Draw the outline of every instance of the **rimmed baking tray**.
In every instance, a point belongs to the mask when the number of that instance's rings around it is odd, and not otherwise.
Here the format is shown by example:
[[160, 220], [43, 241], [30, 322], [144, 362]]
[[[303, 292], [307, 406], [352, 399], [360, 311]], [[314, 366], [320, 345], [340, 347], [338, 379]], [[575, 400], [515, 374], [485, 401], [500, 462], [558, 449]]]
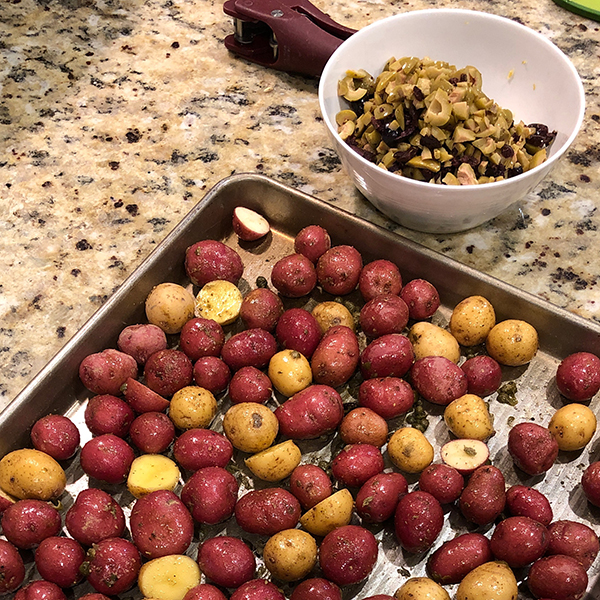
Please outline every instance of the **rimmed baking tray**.
[[[90, 395], [78, 378], [78, 365], [86, 355], [116, 346], [117, 335], [127, 325], [145, 321], [144, 300], [153, 286], [164, 281], [188, 284], [182, 262], [186, 248], [200, 239], [219, 239], [234, 247], [242, 256], [245, 265], [242, 292], [254, 287], [258, 275], [268, 277], [273, 262], [292, 251], [294, 234], [309, 224], [320, 224], [328, 230], [335, 244], [352, 244], [362, 253], [365, 262], [377, 258], [386, 258], [398, 264], [404, 281], [422, 277], [432, 282], [441, 294], [442, 306], [433, 320], [442, 325], [446, 323], [453, 306], [465, 297], [476, 294], [484, 296], [493, 303], [498, 319], [517, 318], [530, 322], [540, 333], [540, 352], [528, 367], [504, 369], [504, 379], [515, 379], [518, 387], [516, 406], [501, 404], [491, 397], [490, 404], [498, 433], [488, 442], [493, 463], [505, 472], [508, 484], [523, 482], [547, 494], [553, 505], [555, 517], [584, 520], [598, 532], [600, 528], [600, 511], [589, 507], [579, 485], [582, 470], [599, 455], [597, 439], [581, 453], [561, 454], [559, 461], [544, 477], [528, 478], [515, 470], [506, 449], [506, 434], [511, 424], [528, 419], [545, 425], [550, 416], [563, 402], [552, 380], [559, 361], [572, 352], [585, 350], [600, 355], [600, 326], [457, 262], [326, 203], [261, 175], [241, 174], [221, 180], [188, 214], [113, 295], [0, 415], [0, 456], [16, 448], [30, 445], [29, 429], [37, 419], [48, 413], [67, 413], [82, 422], [82, 407]], [[378, 566], [366, 583], [345, 590], [345, 597], [361, 598], [374, 594], [386, 593], [392, 595], [407, 577], [425, 575], [425, 557], [405, 554], [399, 549], [389, 528], [380, 527], [376, 533], [381, 542]], [[242, 204], [261, 213], [269, 220], [273, 231], [266, 239], [252, 244], [240, 243], [232, 231], [231, 220], [233, 208]], [[431, 406], [430, 426], [426, 434], [437, 450], [449, 437], [438, 410]], [[87, 483], [75, 460], [67, 469], [70, 495]], [[465, 522], [453, 516], [448, 519], [436, 546], [465, 528]], [[598, 568], [595, 564], [590, 571], [589, 597], [600, 597], [600, 585], [597, 581]], [[594, 398], [589, 406], [597, 413], [598, 398]], [[124, 503], [133, 501], [124, 494]]]

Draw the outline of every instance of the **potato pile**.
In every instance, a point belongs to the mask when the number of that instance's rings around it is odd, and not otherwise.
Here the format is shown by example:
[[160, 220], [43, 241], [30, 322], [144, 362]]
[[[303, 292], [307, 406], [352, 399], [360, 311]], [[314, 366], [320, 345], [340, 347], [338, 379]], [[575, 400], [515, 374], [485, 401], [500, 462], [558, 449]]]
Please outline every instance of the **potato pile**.
[[[116, 346], [86, 357], [78, 368], [81, 380], [91, 394], [85, 406], [86, 443], [74, 421], [59, 415], [44, 416], [31, 429], [32, 448], [13, 451], [0, 460], [0, 594], [15, 592], [16, 600], [35, 598], [62, 600], [74, 585], [80, 598], [102, 600], [128, 592], [136, 585], [147, 600], [340, 600], [353, 594], [372, 575], [381, 550], [376, 534], [387, 529], [404, 553], [427, 559], [427, 577], [403, 576], [400, 586], [390, 579], [388, 591], [369, 599], [449, 599], [451, 589], [459, 600], [517, 599], [519, 577], [537, 599], [577, 600], [587, 593], [588, 571], [600, 550], [597, 534], [584, 522], [553, 520], [552, 503], [533, 485], [507, 485], [503, 472], [490, 462], [487, 441], [497, 434], [488, 397], [500, 389], [504, 367], [527, 366], [538, 350], [538, 334], [531, 324], [514, 318], [497, 323], [493, 305], [480, 295], [466, 298], [455, 307], [446, 328], [435, 316], [441, 303], [437, 289], [424, 279], [403, 282], [397, 265], [383, 258], [366, 263], [351, 245], [333, 245], [327, 230], [314, 224], [297, 233], [293, 253], [274, 263], [270, 277], [243, 296], [238, 287], [245, 268], [237, 251], [216, 240], [201, 240], [186, 250], [185, 265], [190, 284], [162, 283], [153, 289], [146, 300], [147, 323], [129, 325], [120, 332]], [[566, 401], [545, 426], [529, 421], [514, 423], [504, 443], [523, 478], [549, 472], [561, 452], [584, 449], [596, 432], [596, 418], [586, 403], [600, 390], [600, 358], [581, 351], [564, 359], [553, 381]], [[246, 244], [270, 234], [263, 218], [246, 209], [233, 215], [234, 229]], [[67, 502], [65, 466], [76, 460], [91, 484]], [[600, 506], [600, 465], [598, 461], [583, 472], [581, 484], [590, 503]], [[428, 412], [442, 414], [449, 442], [436, 449], [427, 437]], [[463, 533], [441, 544], [438, 540], [447, 518], [463, 524]], [[36, 573], [25, 583], [27, 556], [32, 556]], [[334, 451], [326, 464], [315, 451], [328, 445]], [[351, 294], [361, 298], [357, 306], [344, 301]]]

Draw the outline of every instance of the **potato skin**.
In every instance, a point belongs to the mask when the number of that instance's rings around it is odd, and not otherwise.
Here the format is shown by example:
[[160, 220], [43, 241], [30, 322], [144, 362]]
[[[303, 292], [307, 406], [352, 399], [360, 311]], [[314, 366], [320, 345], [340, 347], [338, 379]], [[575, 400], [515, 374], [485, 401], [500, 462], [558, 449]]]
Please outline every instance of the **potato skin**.
[[299, 298], [308, 294], [313, 290], [317, 282], [317, 275], [314, 265], [308, 258], [301, 254], [296, 253], [282, 258], [277, 261], [273, 267], [271, 274], [271, 283], [278, 291], [283, 296], [291, 298]]
[[321, 338], [322, 333], [318, 322], [312, 314], [303, 308], [290, 308], [283, 313], [278, 322], [275, 333], [278, 342], [285, 349], [296, 350], [309, 359], [311, 358]]
[[442, 504], [449, 504], [455, 502], [460, 496], [464, 488], [464, 480], [463, 475], [454, 468], [448, 465], [441, 463], [428, 465], [421, 473], [419, 477], [419, 489], [431, 494]]
[[485, 355], [479, 355], [468, 359], [460, 366], [467, 378], [467, 389], [468, 393], [477, 395], [481, 397], [485, 397], [497, 391], [502, 381], [502, 371], [498, 362], [489, 356]]
[[3, 533], [9, 542], [22, 549], [30, 549], [34, 547], [47, 537], [58, 535], [61, 527], [61, 515], [50, 503], [34, 499], [24, 499], [18, 501], [7, 508], [2, 515], [1, 524]]
[[547, 471], [554, 463], [558, 455], [559, 447], [557, 442], [548, 429], [535, 423], [525, 422], [516, 425], [510, 430], [508, 438], [508, 450], [517, 467], [530, 475], [538, 475]]
[[149, 322], [163, 330], [165, 334], [174, 334], [179, 333], [186, 322], [193, 318], [194, 314], [195, 303], [194, 296], [185, 288], [178, 284], [166, 282], [155, 286], [148, 295], [145, 302], [145, 308], [146, 316]]
[[86, 552], [78, 542], [70, 538], [61, 536], [51, 536], [43, 540], [35, 551], [35, 562], [37, 570], [42, 578], [58, 585], [62, 588], [68, 588], [78, 583], [83, 577], [81, 566], [86, 557]]
[[433, 315], [439, 307], [440, 303], [439, 293], [435, 287], [429, 282], [423, 279], [414, 279], [405, 284], [401, 291], [400, 296], [406, 303], [409, 309], [410, 318], [417, 321], [427, 319]]
[[181, 351], [174, 349], [165, 349], [150, 356], [145, 365], [144, 374], [146, 381], [146, 385], [152, 390], [162, 396], [169, 397], [179, 390], [187, 386], [191, 383], [193, 376], [193, 368], [192, 363], [188, 357]]
[[348, 327], [341, 325], [330, 328], [321, 339], [311, 358], [311, 367], [314, 381], [319, 384], [327, 385], [331, 387], [337, 387], [348, 381], [355, 371], [359, 361], [360, 353], [357, 337], [353, 331]]
[[277, 482], [289, 477], [295, 468], [299, 465], [302, 455], [301, 451], [293, 440], [285, 440], [245, 459], [244, 463], [255, 476], [264, 481], [273, 482]]
[[[14, 596], [14, 600], [67, 600], [67, 597], [59, 586], [51, 582], [40, 579], [30, 582], [18, 590]], [[104, 597], [98, 594], [99, 598], [95, 600], [105, 600], [106, 597]], [[87, 600], [94, 600], [94, 598], [87, 598]], [[81, 598], [86, 598], [87, 595]]]
[[242, 275], [244, 267], [241, 258], [236, 251], [219, 241], [213, 240], [203, 240], [194, 244], [187, 249], [184, 264], [187, 275], [196, 286], [201, 287], [212, 280], [226, 280], [236, 285]]
[[266, 367], [270, 360], [277, 350], [277, 344], [275, 339], [272, 334], [262, 329], [256, 328], [252, 329], [248, 329], [234, 335], [224, 343], [221, 353], [222, 358], [232, 371], [236, 371], [245, 366], [253, 366], [259, 369]]
[[70, 459], [76, 452], [80, 443], [80, 434], [78, 428], [68, 417], [61, 415], [47, 415], [36, 421], [31, 430], [31, 440], [34, 448], [49, 455], [57, 461]]
[[491, 561], [479, 566], [474, 569], [464, 577], [460, 584], [456, 593], [456, 600], [488, 600], [492, 598], [495, 600], [517, 600], [518, 594], [518, 588], [516, 579], [512, 571], [505, 563], [496, 561]]
[[298, 522], [301, 515], [301, 506], [297, 498], [290, 492], [282, 488], [266, 488], [252, 490], [240, 498], [235, 505], [235, 518], [239, 526], [249, 533], [270, 536], [286, 529], [294, 528]]
[[332, 247], [323, 254], [318, 260], [316, 268], [317, 279], [325, 292], [335, 295], [344, 295], [348, 294], [354, 290], [358, 284], [363, 264], [361, 255], [354, 247], [347, 245], [340, 245]]
[[385, 419], [369, 408], [363, 407], [359, 407], [346, 414], [341, 423], [339, 429], [340, 437], [344, 443], [349, 444], [366, 443], [380, 448], [387, 442], [388, 430], [388, 426]]
[[244, 298], [240, 310], [240, 316], [247, 329], [260, 328], [272, 333], [275, 330], [278, 320], [284, 312], [284, 307], [280, 297], [268, 288], [257, 288], [248, 293]]
[[290, 597], [290, 600], [342, 600], [342, 596], [340, 588], [335, 584], [323, 578], [316, 577], [304, 580], [295, 587]]
[[318, 225], [309, 225], [299, 231], [294, 240], [294, 246], [295, 252], [302, 254], [314, 263], [328, 250], [331, 248], [331, 240], [329, 234], [326, 229]]
[[263, 579], [253, 579], [248, 581], [234, 591], [229, 600], [285, 600], [285, 596], [279, 590], [277, 586], [273, 583]]
[[481, 296], [471, 296], [464, 299], [455, 306], [451, 316], [449, 326], [452, 334], [462, 346], [470, 347], [483, 343], [496, 322], [495, 312], [493, 307], [487, 299]]
[[131, 356], [115, 349], [107, 349], [101, 352], [89, 355], [79, 364], [79, 377], [86, 388], [96, 394], [106, 394], [119, 395], [121, 387], [129, 377], [136, 378], [138, 371], [137, 361]]
[[359, 290], [365, 302], [368, 302], [377, 296], [386, 295], [399, 295], [402, 288], [402, 279], [398, 266], [386, 259], [378, 259], [366, 264], [362, 269], [359, 280]]
[[145, 412], [135, 418], [130, 428], [129, 434], [132, 444], [143, 453], [152, 454], [159, 454], [167, 450], [175, 438], [175, 427], [173, 423], [166, 414], [159, 412]]
[[225, 336], [221, 325], [212, 319], [208, 319], [201, 317], [196, 317], [191, 319], [184, 324], [180, 334], [180, 348], [193, 362], [204, 356], [219, 356], [225, 340]]
[[121, 388], [121, 391], [126, 401], [129, 405], [136, 413], [155, 412], [165, 412], [170, 405], [170, 401], [148, 387], [141, 382], [132, 378], [128, 378]]
[[591, 399], [600, 389], [600, 358], [593, 354], [586, 352], [578, 352], [568, 356], [562, 361], [557, 369], [555, 380], [560, 393], [568, 399], [577, 402], [582, 402]]
[[569, 556], [561, 555], [552, 555], [540, 559], [531, 566], [527, 579], [527, 584], [531, 592], [538, 598], [552, 598], [556, 600], [578, 600], [584, 597], [588, 582], [587, 573], [581, 564], [575, 559]]
[[301, 517], [300, 522], [301, 526], [315, 536], [325, 536], [335, 529], [349, 524], [352, 517], [354, 502], [352, 495], [346, 488], [343, 488], [324, 499], [309, 510]]
[[412, 408], [415, 400], [415, 392], [407, 381], [398, 377], [383, 377], [368, 379], [362, 382], [359, 388], [359, 403], [361, 406], [372, 410], [385, 420], [389, 420], [406, 413]]
[[450, 600], [450, 597], [444, 588], [432, 580], [426, 577], [415, 577], [407, 580], [396, 592], [394, 596], [397, 600]]
[[334, 301], [325, 301], [317, 304], [313, 309], [311, 313], [319, 325], [322, 334], [324, 334], [333, 327], [340, 325], [348, 327], [354, 331], [355, 325], [353, 314], [342, 303]]
[[25, 569], [23, 560], [16, 547], [6, 540], [0, 539], [0, 565], [2, 565], [2, 576], [0, 579], [0, 594], [3, 594], [15, 591], [22, 583], [25, 577]]
[[289, 484], [291, 493], [297, 498], [303, 509], [308, 510], [332, 494], [333, 490], [331, 481], [328, 475], [322, 468], [315, 465], [307, 464], [296, 467], [290, 476], [290, 480]]
[[432, 356], [441, 356], [446, 358], [454, 363], [458, 363], [460, 358], [460, 347], [456, 339], [449, 331], [427, 321], [421, 321], [414, 324], [410, 329], [408, 333], [408, 338], [412, 345], [416, 360]]
[[153, 353], [167, 348], [167, 339], [164, 331], [156, 325], [149, 323], [147, 324], [141, 324], [131, 325], [124, 328], [119, 335], [117, 342], [118, 349], [123, 352], [132, 356], [139, 365], [143, 365], [149, 357]]
[[387, 295], [376, 296], [368, 301], [362, 308], [360, 312], [360, 325], [362, 330], [368, 338], [374, 338], [393, 333], [401, 333], [408, 324], [409, 316], [409, 312], [405, 302], [400, 297], [396, 295], [387, 294]]
[[411, 427], [404, 427], [397, 430], [391, 437], [388, 443], [387, 451], [392, 462], [399, 470], [409, 473], [419, 473], [433, 462], [434, 450], [432, 445], [420, 431]]
[[549, 542], [548, 531], [544, 525], [528, 517], [514, 516], [501, 521], [496, 526], [490, 540], [490, 547], [495, 558], [504, 561], [512, 568], [520, 568], [530, 564], [544, 555]]
[[403, 548], [412, 553], [420, 553], [429, 549], [440, 534], [443, 524], [443, 510], [440, 504], [432, 495], [422, 491], [413, 491], [403, 496], [398, 503], [395, 513], [394, 526], [396, 537]]
[[126, 441], [112, 434], [104, 434], [88, 441], [83, 447], [80, 454], [80, 464], [85, 473], [99, 480], [114, 484], [122, 483], [126, 479], [135, 456], [133, 449]]
[[594, 461], [585, 470], [581, 478], [581, 482], [584, 493], [588, 501], [595, 506], [600, 506], [600, 461]]
[[576, 403], [572, 403], [558, 409], [551, 418], [548, 429], [556, 440], [560, 450], [567, 451], [579, 450], [585, 447], [590, 441], [596, 432], [597, 420], [593, 411], [586, 405]]
[[513, 366], [521, 366], [530, 362], [535, 355], [539, 344], [537, 332], [533, 326], [524, 321], [516, 319], [509, 319], [496, 324], [489, 333], [486, 339], [486, 347], [489, 355], [502, 365]]
[[232, 405], [224, 415], [223, 424], [224, 433], [234, 447], [244, 452], [251, 453], [259, 452], [271, 446], [277, 435], [280, 424], [278, 416], [266, 406], [252, 402], [247, 402]]
[[195, 428], [207, 428], [210, 424], [215, 416], [217, 411], [217, 402], [215, 397], [209, 390], [199, 386], [194, 386], [190, 385], [177, 390], [172, 397], [170, 405], [169, 416], [177, 428], [184, 431]]
[[547, 498], [542, 493], [535, 489], [522, 485], [514, 485], [509, 488], [506, 493], [506, 507], [511, 516], [524, 516], [535, 520], [546, 526], [550, 524], [553, 518], [553, 512], [550, 504]]
[[362, 376], [366, 379], [388, 377], [401, 377], [405, 375], [412, 366], [414, 359], [414, 354], [412, 346], [406, 336], [396, 333], [380, 336], [368, 344], [361, 354], [360, 359], [360, 368]]
[[407, 493], [408, 489], [408, 485], [406, 479], [399, 473], [391, 472], [376, 474], [365, 482], [360, 489], [356, 497], [356, 511], [363, 521], [367, 523], [382, 523], [391, 517], [395, 512], [398, 503], [401, 497]]
[[435, 404], [446, 406], [456, 399], [464, 395], [467, 390], [467, 382], [465, 373], [454, 363], [446, 357], [438, 356], [429, 356], [416, 360], [411, 369], [411, 374], [413, 385], [419, 394], [425, 399]]
[[378, 447], [368, 444], [353, 444], [345, 446], [342, 450], [333, 460], [331, 464], [332, 473], [334, 477], [339, 483], [345, 487], [361, 487], [368, 479], [384, 470], [384, 462], [383, 457]]
[[474, 439], [485, 441], [495, 433], [491, 416], [488, 410], [486, 403], [479, 396], [472, 394], [466, 394], [454, 400], [445, 408], [444, 415], [444, 420], [449, 429], [459, 438]]
[[182, 433], [176, 440], [173, 447], [173, 454], [176, 461], [183, 469], [193, 472], [205, 467], [212, 466], [226, 467], [233, 455], [233, 447], [230, 441], [222, 434], [208, 429], [198, 428], [192, 428]]
[[595, 560], [600, 550], [600, 544], [597, 536], [593, 529], [584, 523], [568, 520], [560, 520], [552, 523], [548, 526], [548, 531], [549, 543], [546, 552], [549, 556], [558, 554], [570, 556], [576, 559], [587, 571]]
[[93, 435], [99, 435], [111, 433], [120, 437], [124, 438], [129, 432], [130, 427], [135, 417], [134, 411], [125, 401], [115, 396], [109, 394], [95, 395], [89, 399], [84, 413], [85, 423]]
[[312, 371], [309, 361], [300, 352], [293, 350], [282, 350], [274, 355], [269, 362], [268, 375], [274, 387], [284, 396], [289, 397], [307, 387], [312, 383]]
[[228, 392], [230, 399], [233, 404], [237, 404], [245, 402], [254, 402], [264, 404], [271, 398], [273, 389], [272, 383], [267, 375], [255, 367], [251, 366], [246, 366], [235, 372], [230, 380]]
[[498, 468], [491, 465], [485, 465], [476, 469], [471, 476], [459, 499], [459, 506], [462, 513], [468, 520], [478, 525], [483, 525], [493, 522], [503, 511], [506, 501], [505, 482], [503, 474]]
[[255, 557], [251, 549], [241, 539], [229, 536], [220, 536], [207, 539], [198, 549], [198, 562], [201, 572], [217, 585], [229, 588], [237, 588], [253, 578], [256, 567]]
[[268, 539], [263, 550], [263, 559], [266, 567], [275, 579], [286, 582], [301, 580], [313, 569], [317, 559], [317, 545], [315, 539], [308, 533], [302, 530], [293, 528], [278, 532]]
[[227, 600], [225, 595], [216, 587], [209, 584], [199, 584], [188, 591], [182, 600]]

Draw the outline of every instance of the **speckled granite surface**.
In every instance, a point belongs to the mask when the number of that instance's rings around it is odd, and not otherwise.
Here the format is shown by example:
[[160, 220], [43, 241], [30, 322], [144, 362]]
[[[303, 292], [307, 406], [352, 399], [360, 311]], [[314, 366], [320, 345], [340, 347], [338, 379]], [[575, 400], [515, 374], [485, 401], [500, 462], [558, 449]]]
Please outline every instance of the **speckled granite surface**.
[[356, 28], [400, 11], [446, 6], [476, 9], [514, 18], [547, 36], [571, 57], [584, 82], [588, 107], [583, 129], [561, 164], [525, 201], [488, 224], [462, 234], [440, 236], [421, 234], [392, 225], [356, 192], [340, 168], [319, 118], [316, 80], [265, 69], [230, 56], [221, 42], [233, 30], [231, 19], [222, 13], [222, 0], [9, 0], [0, 6], [0, 197], [0, 407], [8, 403], [208, 190], [221, 179], [235, 172], [260, 172], [348, 210], [588, 318], [600, 320], [600, 231], [600, 187], [599, 24], [567, 12], [549, 0], [463, 0], [453, 1], [315, 0], [315, 4], [341, 23]]

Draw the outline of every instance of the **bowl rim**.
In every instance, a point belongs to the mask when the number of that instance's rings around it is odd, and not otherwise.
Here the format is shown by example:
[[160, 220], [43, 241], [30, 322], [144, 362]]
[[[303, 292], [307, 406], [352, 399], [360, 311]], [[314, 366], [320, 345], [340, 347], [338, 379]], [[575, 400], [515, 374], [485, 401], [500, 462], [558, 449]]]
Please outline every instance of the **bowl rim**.
[[[581, 130], [586, 108], [585, 93], [581, 78], [571, 59], [555, 44], [539, 32], [526, 25], [505, 17], [484, 11], [456, 8], [428, 8], [402, 12], [375, 21], [364, 27], [345, 40], [334, 52], [326, 63], [319, 81], [318, 92], [320, 110], [324, 121], [330, 133], [338, 143], [348, 148], [359, 162], [367, 168], [376, 168], [390, 176], [394, 181], [405, 183], [409, 182], [416, 187], [431, 190], [432, 186], [449, 189], [458, 188], [464, 192], [469, 189], [479, 189], [492, 187], [499, 188], [507, 186], [518, 180], [522, 180], [543, 170], [547, 171], [558, 161], [571, 145]], [[366, 159], [347, 145], [326, 116], [324, 92], [325, 82], [338, 56], [343, 53], [346, 46], [367, 35], [373, 29], [377, 29], [385, 22], [404, 19], [412, 15], [424, 15], [428, 13], [437, 15], [441, 13], [452, 14], [462, 14], [466, 17], [481, 19], [492, 19], [525, 31], [543, 44], [553, 53], [558, 56], [572, 73], [577, 84], [579, 104], [579, 112], [573, 131], [563, 143], [562, 147], [551, 155], [544, 162], [530, 170], [516, 176], [498, 181], [474, 185], [448, 186], [421, 181], [400, 175], [394, 172], [383, 169], [376, 164]]]

